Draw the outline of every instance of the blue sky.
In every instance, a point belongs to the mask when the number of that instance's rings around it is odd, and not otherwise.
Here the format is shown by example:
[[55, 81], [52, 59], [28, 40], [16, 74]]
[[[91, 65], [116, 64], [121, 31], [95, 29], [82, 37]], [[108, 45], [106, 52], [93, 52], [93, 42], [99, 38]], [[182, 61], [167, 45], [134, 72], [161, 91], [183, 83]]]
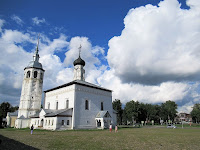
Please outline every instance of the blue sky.
[[198, 58], [200, 55], [199, 34], [200, 30], [198, 21], [200, 18], [199, 11], [200, 5], [198, 0], [188, 0], [186, 5], [186, 0], [128, 0], [124, 1], [120, 0], [98, 1], [89, 0], [83, 1], [73, 0], [49, 1], [28, 1], [22, 0], [18, 1], [2, 0], [0, 3], [0, 48], [2, 52], [0, 66], [0, 89], [0, 102], [7, 101], [14, 105], [19, 105], [20, 92], [23, 76], [23, 70], [31, 59], [37, 43], [37, 33], [41, 34], [39, 47], [40, 51], [40, 61], [43, 65], [45, 72], [44, 90], [63, 84], [72, 80], [73, 76], [73, 68], [72, 64], [78, 55], [78, 48], [81, 43], [82, 47], [82, 57], [86, 62], [86, 80], [113, 90], [113, 99], [120, 99], [124, 104], [130, 100], [136, 100], [146, 103], [161, 103], [167, 100], [174, 100], [179, 106], [179, 111], [189, 112], [194, 103], [200, 103], [199, 86], [200, 64]]

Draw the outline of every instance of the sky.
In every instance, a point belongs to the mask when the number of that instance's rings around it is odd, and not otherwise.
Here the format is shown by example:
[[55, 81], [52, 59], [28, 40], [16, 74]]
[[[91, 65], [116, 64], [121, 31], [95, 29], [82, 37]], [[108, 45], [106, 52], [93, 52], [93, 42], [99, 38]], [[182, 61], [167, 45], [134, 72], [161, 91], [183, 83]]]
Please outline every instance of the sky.
[[168, 100], [175, 101], [178, 105], [178, 111], [189, 113], [195, 103], [200, 103], [200, 0], [105, 0], [83, 0], [62, 0], [58, 1], [48, 0], [39, 1], [39, 0], [30, 1], [22, 0], [17, 1], [11, 0], [0, 0], [0, 103], [5, 102], [9, 102], [14, 106], [19, 105], [24, 69], [33, 58], [33, 55], [37, 45], [38, 34], [40, 34], [40, 41], [39, 48], [40, 60], [45, 71], [43, 87], [43, 91], [63, 84], [73, 80], [73, 61], [78, 58], [78, 48], [82, 44], [81, 57], [86, 61], [86, 81], [90, 82], [109, 89], [113, 91], [112, 100], [120, 99], [124, 106], [128, 101], [133, 100], [145, 103], [160, 104]]

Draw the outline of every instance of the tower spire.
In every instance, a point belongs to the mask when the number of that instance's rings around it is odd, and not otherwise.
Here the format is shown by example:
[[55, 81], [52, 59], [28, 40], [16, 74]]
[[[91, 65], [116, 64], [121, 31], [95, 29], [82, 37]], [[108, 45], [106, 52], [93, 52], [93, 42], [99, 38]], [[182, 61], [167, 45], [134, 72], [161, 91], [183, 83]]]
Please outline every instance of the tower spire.
[[35, 61], [39, 61], [39, 52], [38, 54], [39, 50], [39, 47], [38, 49], [39, 45], [39, 38], [40, 34], [38, 34], [38, 40], [37, 45], [34, 56], [33, 57], [34, 62]]
[[38, 54], [39, 48], [38, 50], [39, 44], [39, 38], [40, 34], [38, 34], [38, 41], [36, 51], [35, 53]]
[[81, 48], [82, 48], [81, 43], [79, 49], [78, 47], [79, 51], [79, 56], [80, 58]]

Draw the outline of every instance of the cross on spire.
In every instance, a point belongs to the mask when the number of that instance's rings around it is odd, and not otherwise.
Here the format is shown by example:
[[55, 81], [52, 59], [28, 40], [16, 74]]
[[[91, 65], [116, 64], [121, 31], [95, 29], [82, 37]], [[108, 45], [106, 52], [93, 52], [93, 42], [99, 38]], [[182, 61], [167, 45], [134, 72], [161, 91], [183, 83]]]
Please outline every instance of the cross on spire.
[[82, 48], [81, 43], [79, 49], [78, 47], [79, 51], [79, 56], [80, 58], [81, 48]]
[[38, 49], [39, 45], [39, 38], [40, 34], [38, 34], [38, 40], [37, 47], [35, 51], [35, 53], [33, 57], [34, 62], [35, 61], [39, 61], [39, 53], [38, 55], [39, 47]]
[[39, 49], [38, 50], [39, 44], [39, 38], [40, 34], [38, 34], [38, 41], [36, 51], [36, 55], [38, 53]]

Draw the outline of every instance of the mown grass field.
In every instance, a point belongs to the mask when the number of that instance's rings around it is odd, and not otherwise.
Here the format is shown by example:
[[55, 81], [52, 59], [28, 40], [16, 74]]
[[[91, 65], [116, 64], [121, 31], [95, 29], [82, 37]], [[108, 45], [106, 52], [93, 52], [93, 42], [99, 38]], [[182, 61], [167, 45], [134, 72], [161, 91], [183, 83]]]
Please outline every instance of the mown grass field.
[[[179, 150], [177, 149], [186, 150], [200, 150], [200, 128], [179, 128], [175, 129], [159, 128], [146, 127], [144, 128], [127, 128], [119, 129], [117, 133], [113, 132], [111, 133], [107, 130], [82, 130], [54, 131], [38, 130], [34, 130], [33, 135], [30, 134], [30, 129], [0, 129], [0, 137], [1, 141], [0, 148], [7, 149], [35, 149], [33, 148], [45, 150], [54, 149], [89, 149], [93, 150], [98, 149], [114, 150], [129, 149], [145, 150], [147, 149], [156, 150], [160, 149], [173, 150]], [[32, 146], [30, 147], [22, 147], [24, 146]]]

